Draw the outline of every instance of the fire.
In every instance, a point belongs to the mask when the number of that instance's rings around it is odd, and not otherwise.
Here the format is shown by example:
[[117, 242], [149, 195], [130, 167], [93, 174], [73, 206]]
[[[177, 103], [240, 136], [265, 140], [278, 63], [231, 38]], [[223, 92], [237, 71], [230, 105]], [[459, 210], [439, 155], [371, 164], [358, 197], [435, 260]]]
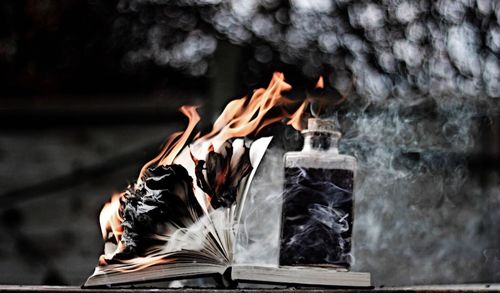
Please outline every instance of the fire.
[[[309, 103], [306, 98], [299, 107], [295, 106], [297, 102], [284, 97], [282, 93], [291, 89], [290, 85], [285, 82], [283, 73], [275, 72], [267, 89], [257, 89], [249, 99], [245, 97], [229, 102], [222, 113], [215, 122], [211, 131], [203, 136], [198, 133], [192, 137], [193, 130], [201, 119], [194, 106], [184, 106], [179, 110], [188, 117], [189, 121], [186, 131], [173, 133], [167, 140], [161, 152], [154, 158], [145, 164], [141, 170], [138, 180], [139, 183], [148, 168], [155, 165], [170, 165], [189, 142], [190, 138], [195, 137], [189, 146], [190, 150], [189, 164], [195, 163], [199, 160], [204, 160], [210, 151], [219, 152], [225, 142], [230, 139], [255, 135], [265, 127], [273, 123], [287, 119], [287, 124], [298, 130], [302, 130], [302, 116]], [[122, 224], [123, 220], [120, 214], [121, 201], [124, 197], [124, 193], [113, 195], [111, 201], [105, 204], [100, 214], [100, 222], [103, 239], [108, 240], [111, 233], [118, 245], [116, 251], [123, 251], [124, 247], [121, 241], [123, 230]], [[131, 259], [132, 263], [123, 261], [125, 263], [135, 265], [134, 269], [140, 268], [167, 261], [145, 257]], [[227, 180], [225, 174], [218, 174], [217, 181]], [[296, 109], [292, 114], [286, 109], [294, 105]], [[319, 79], [317, 87], [323, 87], [323, 78]], [[105, 258], [101, 255], [100, 264], [106, 264]], [[205, 195], [210, 199], [213, 195]]]
[[[223, 143], [229, 139], [237, 137], [244, 137], [258, 133], [263, 128], [271, 124], [286, 118], [291, 120], [287, 123], [298, 130], [303, 130], [300, 121], [303, 113], [307, 105], [307, 100], [303, 102], [302, 106], [294, 113], [289, 115], [283, 107], [296, 103], [296, 102], [282, 96], [282, 92], [288, 91], [293, 87], [285, 82], [283, 73], [275, 72], [269, 86], [265, 89], [262, 88], [255, 91], [251, 98], [247, 102], [246, 98], [234, 100], [229, 103], [216, 121], [211, 132], [197, 140], [194, 144], [203, 146], [203, 151], [207, 150], [212, 143], [217, 151]], [[274, 117], [266, 117], [269, 111], [275, 108], [281, 109], [281, 114]]]
[[293, 115], [290, 116], [290, 119], [288, 123], [287, 124], [292, 126], [293, 127], [298, 130], [302, 130], [303, 129], [302, 124], [302, 115], [304, 112], [309, 103], [308, 99], [307, 101], [306, 99]]
[[146, 256], [144, 257], [136, 257], [132, 260], [123, 260], [122, 262], [130, 265], [130, 268], [126, 267], [122, 268], [118, 268], [117, 271], [127, 273], [127, 272], [131, 272], [138, 271], [151, 266], [154, 265], [163, 264], [171, 262], [172, 262], [176, 259], [165, 259], [164, 256]]
[[317, 82], [315, 87], [318, 89], [323, 89], [324, 87], [324, 80], [322, 76], [321, 75]]
[[[120, 209], [121, 201], [125, 193], [117, 193], [112, 196], [111, 200], [104, 205], [101, 211], [99, 216], [99, 220], [102, 236], [104, 241], [106, 241], [111, 237], [113, 237], [117, 245], [116, 251], [122, 251], [124, 248], [123, 244], [121, 241], [121, 237], [123, 233], [123, 229], [122, 225], [123, 219], [120, 215]], [[99, 265], [106, 265], [105, 255], [101, 255], [99, 259]]]
[[103, 239], [105, 240], [108, 239], [109, 233], [112, 233], [117, 243], [120, 243], [121, 237], [123, 230], [121, 224], [123, 220], [120, 215], [119, 211], [120, 207], [120, 200], [123, 196], [123, 194], [114, 194], [111, 199], [111, 201], [105, 204], [102, 209], [99, 218], [100, 225]]
[[[199, 133], [194, 137], [198, 138], [192, 143], [197, 146], [202, 146], [202, 153], [205, 154], [212, 147], [218, 150], [223, 143], [229, 139], [237, 137], [243, 137], [258, 133], [262, 129], [271, 124], [286, 118], [290, 119], [287, 124], [298, 130], [302, 130], [302, 116], [309, 103], [306, 99], [294, 114], [289, 114], [282, 108], [281, 115], [274, 117], [265, 117], [268, 112], [274, 108], [287, 106], [295, 103], [295, 101], [290, 100], [280, 94], [289, 90], [293, 87], [284, 81], [284, 77], [283, 73], [275, 72], [268, 88], [256, 90], [248, 102], [246, 97], [234, 100], [228, 103], [221, 115], [216, 120], [211, 131], [200, 138]], [[189, 121], [188, 126], [184, 132], [176, 132], [169, 137], [162, 150], [156, 157], [144, 165], [140, 173], [139, 180], [148, 167], [156, 163], [162, 165], [166, 165], [171, 164], [180, 151], [182, 150], [200, 119], [195, 107], [191, 106], [184, 106], [179, 110], [188, 117]], [[317, 86], [321, 83], [323, 86], [323, 80], [321, 76]]]
[[190, 106], [182, 106], [180, 109], [181, 112], [188, 117], [189, 121], [187, 128], [184, 132], [177, 132], [173, 134], [168, 138], [166, 143], [160, 154], [150, 161], [143, 166], [140, 173], [139, 179], [140, 179], [148, 167], [152, 165], [157, 162], [162, 165], [166, 165], [171, 164], [179, 152], [184, 146], [198, 122], [200, 121], [200, 117], [196, 110], [196, 107]]

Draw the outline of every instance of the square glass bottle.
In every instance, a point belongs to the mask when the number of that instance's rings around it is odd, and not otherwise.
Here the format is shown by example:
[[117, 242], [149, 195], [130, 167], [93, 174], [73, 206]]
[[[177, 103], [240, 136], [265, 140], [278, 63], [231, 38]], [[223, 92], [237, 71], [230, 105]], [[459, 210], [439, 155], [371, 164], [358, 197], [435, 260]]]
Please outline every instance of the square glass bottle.
[[356, 166], [356, 159], [351, 156], [339, 154], [337, 144], [341, 135], [334, 120], [311, 118], [308, 122], [308, 128], [302, 132], [304, 136], [304, 146], [302, 151], [288, 152], [284, 155], [285, 179], [283, 198], [280, 252], [280, 266], [322, 266], [349, 269], [351, 262], [351, 241], [353, 222], [353, 188]]

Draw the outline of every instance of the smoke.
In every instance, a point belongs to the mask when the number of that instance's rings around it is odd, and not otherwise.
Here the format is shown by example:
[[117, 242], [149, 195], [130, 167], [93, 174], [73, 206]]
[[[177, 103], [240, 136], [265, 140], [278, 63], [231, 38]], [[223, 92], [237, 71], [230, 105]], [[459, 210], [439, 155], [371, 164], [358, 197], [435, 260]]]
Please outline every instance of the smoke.
[[[309, 161], [286, 158], [287, 164], [285, 168], [285, 181], [283, 193], [283, 215], [280, 254], [280, 265], [328, 265], [350, 266], [352, 261], [351, 252], [351, 242], [353, 218], [352, 207], [352, 200], [353, 174], [352, 170], [339, 170], [340, 164], [344, 165], [347, 160], [334, 160], [333, 154], [311, 156]], [[331, 160], [324, 157], [329, 156]]]
[[273, 147], [268, 150], [263, 160], [259, 166], [250, 188], [245, 207], [242, 211], [241, 221], [237, 230], [234, 258], [235, 264], [273, 265], [277, 265], [279, 260], [279, 241], [281, 225], [281, 200], [284, 176], [282, 158], [284, 151], [280, 148]]
[[[375, 103], [356, 95], [344, 106], [350, 111], [343, 115], [339, 115], [344, 135], [339, 144], [341, 153], [353, 155], [359, 160], [354, 195], [355, 201], [353, 245], [354, 262], [351, 270], [372, 272], [374, 285], [395, 286], [417, 284], [471, 282], [497, 282], [500, 278], [499, 237], [494, 225], [499, 220], [497, 211], [500, 205], [498, 173], [490, 175], [488, 184], [480, 183], [468, 167], [469, 154], [477, 152], [481, 121], [492, 113], [486, 108], [495, 108], [486, 100], [472, 102], [467, 98], [437, 98], [423, 97], [417, 100], [410, 101], [405, 97]], [[281, 214], [281, 197], [284, 182], [282, 156], [285, 150], [282, 145], [270, 149], [261, 165], [253, 182], [248, 209], [244, 215], [236, 250], [236, 263], [278, 264], [279, 241]]]
[[[468, 165], [471, 154], [481, 153], [490, 146], [485, 145], [481, 125], [490, 123], [497, 113], [500, 94], [500, 5], [495, 1], [482, 0], [474, 1], [387, 0], [358, 2], [347, 0], [325, 1], [292, 1], [286, 4], [273, 0], [233, 1], [153, 1], [123, 0], [124, 10], [130, 15], [152, 13], [157, 16], [143, 23], [134, 23], [142, 32], [160, 28], [160, 37], [137, 43], [139, 48], [158, 48], [148, 52], [186, 50], [189, 46], [175, 46], [174, 41], [184, 42], [194, 29], [201, 35], [195, 49], [181, 54], [169, 54], [168, 62], [161, 62], [160, 54], [145, 54], [135, 61], [152, 60], [161, 64], [175, 64], [189, 72], [199, 64], [206, 64], [216, 47], [216, 35], [233, 43], [254, 48], [253, 61], [247, 70], [258, 76], [270, 64], [294, 64], [308, 78], [327, 72], [325, 82], [349, 98], [338, 114], [344, 136], [340, 143], [341, 152], [355, 156], [360, 163], [355, 186], [355, 214], [353, 244], [355, 260], [352, 270], [371, 271], [375, 284], [396, 285], [469, 282], [498, 282], [500, 278], [500, 240], [497, 232], [500, 180], [496, 171], [484, 178], [472, 173]], [[274, 263], [278, 258], [278, 240], [282, 175], [281, 150], [271, 150], [261, 168], [261, 178], [255, 178], [245, 224], [240, 229], [236, 260], [253, 264]], [[192, 15], [195, 26], [173, 32], [169, 28], [174, 21], [185, 15]], [[250, 219], [261, 219], [260, 224]]]
[[[494, 282], [500, 279], [498, 257], [491, 257], [496, 254], [489, 249], [500, 246], [496, 228], [488, 226], [498, 221], [495, 211], [498, 206], [498, 179], [493, 179], [493, 187], [480, 186], [468, 169], [467, 155], [478, 150], [479, 121], [487, 112], [482, 104], [465, 99], [449, 98], [432, 99], [427, 97], [410, 103], [404, 99], [396, 99], [368, 110], [352, 111], [343, 118], [344, 136], [340, 144], [341, 151], [355, 156], [359, 161], [358, 176], [355, 185], [354, 255], [356, 260], [353, 270], [371, 271], [375, 284], [396, 285], [469, 282]], [[485, 251], [490, 255], [489, 260], [484, 255]]]

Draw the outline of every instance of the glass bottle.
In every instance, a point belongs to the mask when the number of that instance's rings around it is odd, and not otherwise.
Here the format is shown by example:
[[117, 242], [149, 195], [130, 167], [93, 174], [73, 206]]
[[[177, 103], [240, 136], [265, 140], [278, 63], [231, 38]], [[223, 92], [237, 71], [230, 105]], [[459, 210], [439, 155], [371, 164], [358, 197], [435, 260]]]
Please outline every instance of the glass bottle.
[[356, 160], [353, 156], [339, 154], [337, 146], [341, 135], [334, 120], [315, 118], [309, 118], [308, 123], [308, 128], [302, 132], [304, 136], [304, 145], [302, 151], [288, 152], [284, 154], [285, 179], [283, 198], [280, 252], [280, 266], [323, 266], [349, 269], [351, 262], [351, 241], [353, 221], [353, 188], [356, 165]]

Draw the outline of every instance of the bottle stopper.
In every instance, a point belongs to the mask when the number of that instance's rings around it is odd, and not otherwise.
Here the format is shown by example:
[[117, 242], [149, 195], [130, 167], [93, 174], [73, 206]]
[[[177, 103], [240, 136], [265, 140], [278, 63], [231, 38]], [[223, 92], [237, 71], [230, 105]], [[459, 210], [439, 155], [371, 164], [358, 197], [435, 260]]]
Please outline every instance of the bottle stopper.
[[301, 132], [304, 133], [316, 132], [323, 133], [328, 133], [334, 136], [340, 136], [340, 132], [338, 130], [338, 124], [336, 120], [330, 119], [312, 118], [308, 118], [308, 128]]

